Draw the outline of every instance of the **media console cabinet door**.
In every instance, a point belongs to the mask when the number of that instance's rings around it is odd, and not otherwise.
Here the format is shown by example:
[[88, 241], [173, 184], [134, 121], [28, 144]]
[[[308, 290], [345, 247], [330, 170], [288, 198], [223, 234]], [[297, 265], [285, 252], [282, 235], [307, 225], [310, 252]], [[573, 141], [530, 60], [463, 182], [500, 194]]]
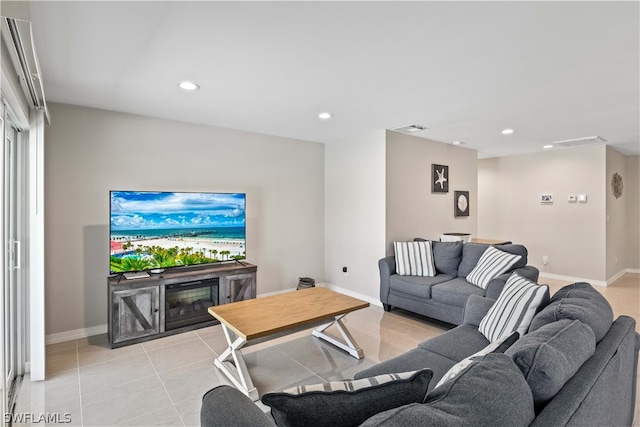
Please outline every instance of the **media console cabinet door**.
[[114, 311], [112, 321], [113, 343], [116, 343], [159, 333], [159, 290], [158, 286], [153, 286], [144, 288], [116, 291], [112, 292], [112, 302]]
[[256, 297], [256, 273], [245, 273], [243, 274], [239, 274], [223, 276], [220, 279], [221, 283], [220, 288], [220, 303], [222, 304], [251, 299]]

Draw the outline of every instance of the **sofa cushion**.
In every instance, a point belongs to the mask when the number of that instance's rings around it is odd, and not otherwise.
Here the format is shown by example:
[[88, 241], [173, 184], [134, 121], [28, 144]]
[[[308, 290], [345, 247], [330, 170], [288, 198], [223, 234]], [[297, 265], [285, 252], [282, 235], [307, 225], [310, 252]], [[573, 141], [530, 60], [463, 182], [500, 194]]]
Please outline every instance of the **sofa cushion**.
[[484, 348], [477, 352], [463, 359], [451, 368], [439, 381], [435, 387], [440, 387], [447, 382], [452, 380], [471, 364], [476, 363], [484, 356], [491, 353], [504, 353], [519, 337], [518, 331], [508, 336], [506, 335], [500, 339], [490, 343]]
[[[477, 264], [481, 256], [489, 245], [480, 243], [476, 243], [470, 242], [463, 245], [462, 259], [458, 269], [458, 277], [466, 277], [473, 269]], [[521, 268], [527, 265], [528, 250], [522, 245], [518, 244], [506, 244], [498, 246], [499, 250], [512, 254], [522, 256], [511, 268], [514, 269]]]
[[572, 378], [585, 361], [595, 353], [595, 336], [590, 327], [577, 320], [562, 319], [556, 322], [550, 323], [526, 335], [507, 350], [506, 354], [511, 356], [524, 375], [533, 393], [534, 403], [538, 408], [551, 400], [570, 378]]
[[417, 276], [435, 276], [436, 274], [431, 244], [431, 241], [412, 241], [410, 242], [394, 242], [394, 246], [396, 266], [396, 273], [400, 275]]
[[452, 276], [442, 275], [438, 275], [433, 277], [415, 276], [407, 276], [391, 275], [389, 282], [389, 287], [392, 292], [395, 291], [412, 296], [416, 296], [427, 299], [431, 298], [431, 290], [432, 286], [452, 279]]
[[483, 334], [479, 332], [477, 327], [469, 324], [463, 324], [421, 343], [418, 344], [418, 348], [425, 349], [448, 358], [456, 363], [469, 356], [487, 347], [490, 343]]
[[464, 307], [469, 296], [474, 295], [484, 296], [485, 290], [469, 283], [464, 278], [457, 278], [440, 283], [431, 287], [431, 298], [439, 302], [446, 304]]
[[462, 258], [463, 242], [459, 241], [453, 242], [443, 242], [433, 241], [432, 244], [435, 267], [438, 274], [446, 274], [455, 277], [457, 276], [458, 268]]
[[588, 283], [578, 282], [564, 287], [557, 291], [550, 300], [548, 305], [535, 316], [531, 323], [530, 330], [533, 331], [549, 323], [562, 319], [566, 319], [579, 320], [591, 327], [595, 335], [596, 342], [599, 342], [605, 335], [611, 326], [613, 319], [613, 312], [611, 307], [604, 297]]
[[499, 297], [481, 321], [479, 327], [480, 332], [491, 341], [499, 339], [506, 334], [510, 334], [515, 331], [519, 332], [521, 336], [526, 333], [539, 306], [549, 298], [548, 285], [539, 285], [513, 272], [507, 281]]
[[489, 426], [499, 427], [526, 426], [532, 422], [535, 416], [531, 392], [521, 373], [511, 358], [503, 354], [487, 354], [480, 363], [475, 363], [451, 381], [429, 393], [424, 404], [412, 404], [382, 412], [366, 420], [362, 425], [367, 427], [380, 426]]
[[376, 413], [412, 403], [422, 403], [427, 393], [429, 383], [433, 374], [430, 369], [422, 369], [421, 371], [389, 374], [349, 381], [339, 381], [309, 386], [301, 386], [281, 392], [268, 393], [262, 396], [262, 403], [271, 407], [271, 413], [278, 426], [357, 426]]
[[471, 283], [485, 289], [492, 279], [510, 270], [512, 266], [521, 258], [521, 256], [507, 253], [492, 246], [489, 246], [482, 255], [473, 270], [466, 276], [466, 280]]

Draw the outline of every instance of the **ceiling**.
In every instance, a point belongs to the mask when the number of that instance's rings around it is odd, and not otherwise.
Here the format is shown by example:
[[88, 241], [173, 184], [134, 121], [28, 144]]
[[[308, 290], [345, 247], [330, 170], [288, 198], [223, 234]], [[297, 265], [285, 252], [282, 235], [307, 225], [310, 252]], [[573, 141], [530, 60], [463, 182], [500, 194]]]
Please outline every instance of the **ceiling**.
[[[480, 158], [539, 152], [549, 142], [598, 135], [623, 154], [640, 154], [640, 13], [639, 2], [167, 2], [31, 1], [30, 11], [47, 101], [79, 105], [325, 143], [331, 143], [381, 129], [392, 129], [414, 123], [428, 127], [415, 135], [446, 143], [462, 141], [462, 146], [477, 150]], [[184, 92], [176, 84], [185, 79], [199, 83], [201, 90]], [[316, 116], [324, 110], [334, 114], [330, 120], [321, 120]], [[501, 135], [503, 128], [515, 129], [513, 135]]]

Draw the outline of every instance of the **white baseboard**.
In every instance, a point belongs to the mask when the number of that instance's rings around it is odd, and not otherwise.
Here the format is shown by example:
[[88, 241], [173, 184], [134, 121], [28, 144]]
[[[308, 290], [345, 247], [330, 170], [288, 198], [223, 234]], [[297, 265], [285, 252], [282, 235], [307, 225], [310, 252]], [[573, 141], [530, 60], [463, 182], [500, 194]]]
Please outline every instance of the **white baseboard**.
[[316, 286], [324, 287], [343, 294], [362, 300], [368, 302], [372, 305], [379, 306], [377, 307], [382, 307], [382, 304], [379, 298], [375, 298], [356, 292], [354, 292], [348, 289], [330, 284], [331, 283], [320, 283]]
[[586, 278], [576, 277], [572, 276], [560, 275], [540, 272], [539, 276], [538, 283], [542, 283], [540, 279], [546, 278], [556, 280], [567, 281], [572, 283], [579, 282], [584, 282], [589, 283], [594, 286], [604, 287], [608, 286], [606, 281], [597, 280]]
[[609, 286], [621, 278], [626, 274], [639, 274], [640, 270], [632, 269], [624, 269], [619, 272], [605, 281], [592, 279], [569, 276], [540, 272], [538, 283], [542, 277], [543, 278], [566, 281], [574, 283], [575, 282], [585, 282], [589, 283], [594, 286], [605, 287]]
[[53, 344], [87, 337], [107, 333], [108, 330], [107, 325], [105, 324], [96, 326], [58, 333], [47, 335], [45, 339], [47, 344]]
[[257, 295], [257, 298], [267, 297], [270, 296], [282, 294], [291, 292], [295, 290], [296, 290], [295, 286], [294, 288], [292, 288], [276, 291], [275, 292], [261, 293]]
[[[377, 306], [382, 307], [381, 300], [340, 287], [331, 284], [326, 282], [319, 282], [314, 285], [318, 287], [323, 287], [349, 296], [360, 299], [369, 303]], [[288, 289], [272, 292], [261, 294], [258, 295], [258, 298], [263, 297], [291, 292], [297, 288]]]

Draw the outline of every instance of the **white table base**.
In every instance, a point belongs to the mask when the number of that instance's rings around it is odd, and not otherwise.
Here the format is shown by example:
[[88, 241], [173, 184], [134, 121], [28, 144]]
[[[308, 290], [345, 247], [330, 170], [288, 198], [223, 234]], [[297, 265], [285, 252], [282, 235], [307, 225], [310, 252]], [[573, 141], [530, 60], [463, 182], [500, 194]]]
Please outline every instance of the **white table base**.
[[[258, 392], [254, 385], [242, 355], [241, 348], [248, 342], [241, 337], [239, 337], [223, 323], [221, 323], [227, 342], [229, 346], [219, 357], [214, 360], [214, 365], [219, 368], [236, 387], [251, 399], [255, 401], [259, 400]], [[364, 352], [358, 346], [342, 321], [344, 314], [335, 317], [333, 321], [317, 328], [312, 331], [312, 335], [320, 339], [324, 340], [345, 351], [355, 358], [360, 359], [364, 358]], [[337, 338], [327, 334], [324, 331], [334, 324], [342, 336], [343, 340]]]

